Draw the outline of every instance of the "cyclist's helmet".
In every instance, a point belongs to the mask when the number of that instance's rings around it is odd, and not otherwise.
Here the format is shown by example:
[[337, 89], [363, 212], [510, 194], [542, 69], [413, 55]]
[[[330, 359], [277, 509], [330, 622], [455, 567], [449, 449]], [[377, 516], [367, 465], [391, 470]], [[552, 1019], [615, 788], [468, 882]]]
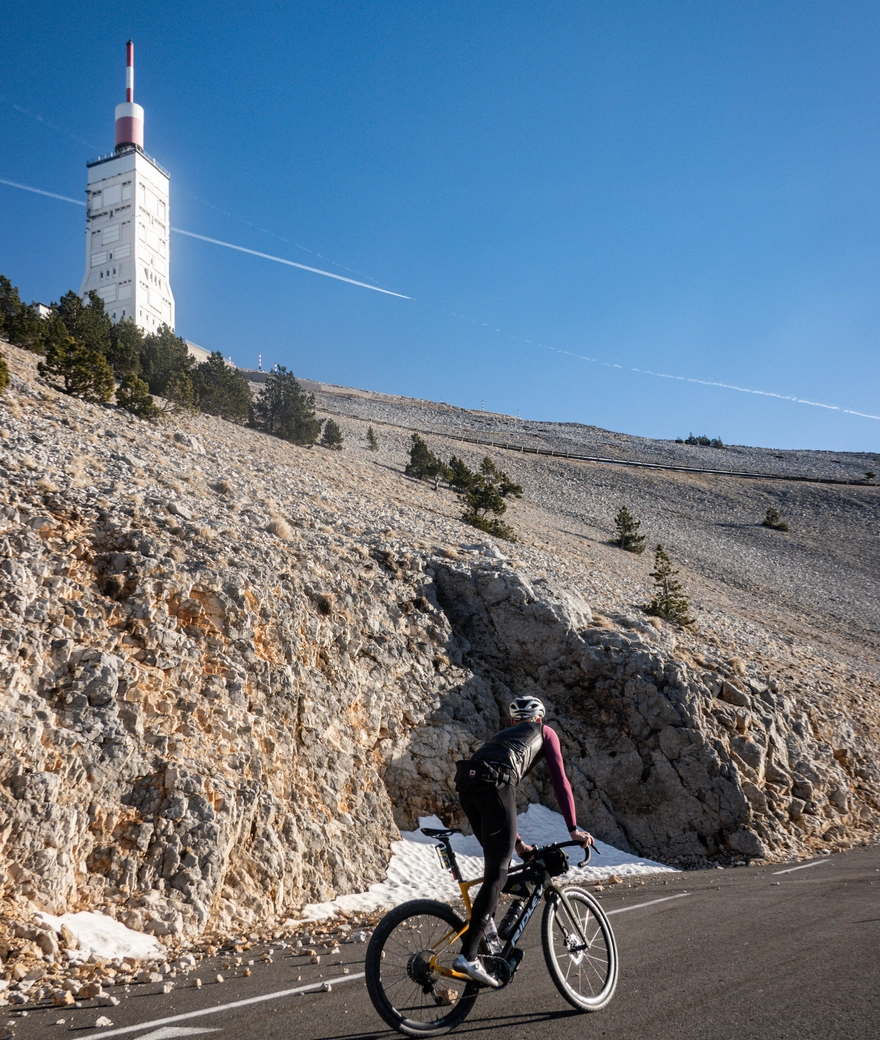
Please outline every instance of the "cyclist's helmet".
[[539, 699], [532, 697], [520, 697], [511, 702], [509, 709], [511, 718], [519, 722], [529, 720], [535, 718], [543, 718], [545, 714], [545, 708], [543, 703]]

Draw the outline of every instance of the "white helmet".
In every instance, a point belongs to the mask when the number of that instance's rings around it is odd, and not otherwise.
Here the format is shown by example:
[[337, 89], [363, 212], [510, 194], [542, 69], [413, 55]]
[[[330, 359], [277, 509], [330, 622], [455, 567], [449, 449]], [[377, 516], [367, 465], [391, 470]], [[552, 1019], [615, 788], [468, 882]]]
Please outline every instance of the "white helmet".
[[511, 718], [521, 722], [535, 718], [542, 719], [545, 714], [545, 708], [543, 703], [538, 699], [534, 697], [520, 697], [510, 703], [509, 710]]

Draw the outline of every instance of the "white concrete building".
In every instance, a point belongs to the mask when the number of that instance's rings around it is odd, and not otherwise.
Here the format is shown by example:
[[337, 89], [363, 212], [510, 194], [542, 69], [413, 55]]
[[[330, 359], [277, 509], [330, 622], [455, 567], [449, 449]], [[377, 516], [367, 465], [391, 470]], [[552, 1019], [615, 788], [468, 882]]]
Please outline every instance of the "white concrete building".
[[163, 323], [174, 329], [175, 307], [169, 279], [170, 239], [169, 173], [143, 151], [143, 108], [133, 103], [133, 43], [127, 43], [127, 101], [116, 108], [115, 152], [87, 164], [86, 269], [80, 289], [81, 297], [94, 288], [103, 299], [108, 313], [114, 321], [130, 317], [146, 332], [155, 332]]

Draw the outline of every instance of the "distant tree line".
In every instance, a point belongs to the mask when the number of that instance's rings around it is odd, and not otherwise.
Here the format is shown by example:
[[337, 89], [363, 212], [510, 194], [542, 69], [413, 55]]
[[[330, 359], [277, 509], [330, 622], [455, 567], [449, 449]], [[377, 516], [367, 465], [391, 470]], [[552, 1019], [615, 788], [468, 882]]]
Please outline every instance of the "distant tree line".
[[145, 334], [131, 317], [114, 323], [106, 311], [103, 299], [92, 289], [84, 300], [72, 290], [50, 305], [48, 316], [42, 317], [35, 306], [21, 302], [18, 291], [6, 276], [0, 275], [0, 327], [11, 343], [43, 356], [39, 366], [40, 374], [70, 394], [100, 403], [107, 403], [115, 397], [119, 405], [146, 419], [159, 411], [152, 395], [164, 397], [167, 407], [217, 415], [234, 422], [248, 422], [253, 395], [244, 375], [227, 364], [218, 352], [197, 366], [184, 341], [164, 324], [155, 333]]
[[[106, 311], [103, 299], [93, 290], [84, 300], [71, 290], [49, 306], [49, 314], [43, 318], [35, 305], [22, 303], [18, 290], [6, 276], [0, 275], [0, 330], [10, 342], [42, 356], [38, 368], [41, 376], [68, 393], [101, 404], [115, 399], [119, 406], [142, 418], [152, 419], [162, 411], [206, 413], [249, 426], [299, 445], [314, 445], [323, 432], [320, 443], [331, 449], [341, 450], [344, 440], [339, 426], [331, 419], [323, 423], [315, 416], [314, 395], [306, 394], [294, 376], [282, 366], [270, 373], [264, 391], [255, 399], [245, 376], [226, 362], [220, 352], [214, 352], [203, 362], [197, 365], [184, 340], [163, 324], [156, 333], [145, 334], [130, 317], [114, 323]], [[8, 367], [0, 354], [0, 393], [9, 383]], [[163, 398], [162, 409], [154, 398]]]
[[723, 448], [724, 444], [720, 437], [710, 438], [706, 435], [695, 435], [691, 432], [686, 439], [677, 438], [674, 443], [703, 446], [708, 446], [719, 449]]

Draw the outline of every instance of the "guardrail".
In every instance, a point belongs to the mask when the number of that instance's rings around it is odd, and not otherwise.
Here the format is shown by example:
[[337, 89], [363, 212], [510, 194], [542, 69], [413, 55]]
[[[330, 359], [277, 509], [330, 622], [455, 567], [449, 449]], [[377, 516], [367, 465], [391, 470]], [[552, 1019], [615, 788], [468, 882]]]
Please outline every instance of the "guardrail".
[[[573, 452], [563, 452], [493, 440], [474, 438], [408, 426], [377, 419], [360, 419], [374, 425], [386, 426], [435, 437], [523, 454], [532, 454], [563, 459], [640, 469], [648, 469], [697, 474], [716, 475], [744, 479], [797, 482], [868, 487], [879, 486], [864, 480], [757, 472], [678, 466], [670, 464], [632, 461], [587, 455]], [[342, 411], [334, 410], [322, 405], [321, 409], [348, 418], [359, 418]]]

